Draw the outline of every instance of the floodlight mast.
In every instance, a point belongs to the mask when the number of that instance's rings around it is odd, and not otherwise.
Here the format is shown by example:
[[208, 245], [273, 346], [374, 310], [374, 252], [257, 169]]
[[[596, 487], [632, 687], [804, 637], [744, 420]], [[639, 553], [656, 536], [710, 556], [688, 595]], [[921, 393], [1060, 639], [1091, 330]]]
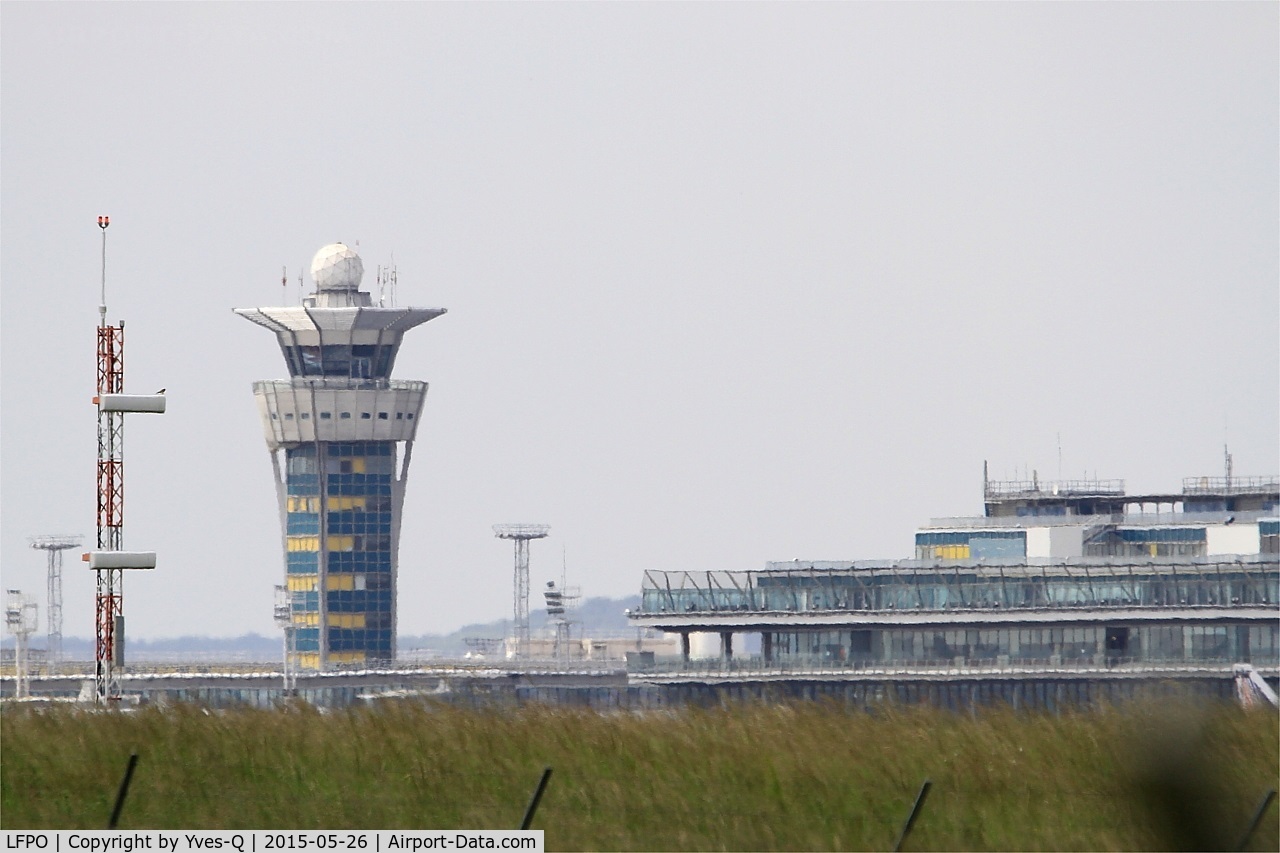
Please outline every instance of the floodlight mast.
[[62, 658], [62, 628], [63, 624], [62, 609], [62, 579], [63, 551], [79, 547], [82, 543], [82, 538], [77, 535], [46, 535], [29, 538], [30, 548], [47, 552], [47, 591], [46, 612], [47, 630], [46, 673], [51, 675], [56, 674]]
[[513, 633], [516, 646], [515, 656], [525, 660], [529, 655], [530, 635], [528, 602], [529, 594], [529, 540], [544, 538], [549, 534], [550, 526], [545, 524], [499, 524], [492, 527], [497, 538], [513, 540], [515, 553], [513, 594]]

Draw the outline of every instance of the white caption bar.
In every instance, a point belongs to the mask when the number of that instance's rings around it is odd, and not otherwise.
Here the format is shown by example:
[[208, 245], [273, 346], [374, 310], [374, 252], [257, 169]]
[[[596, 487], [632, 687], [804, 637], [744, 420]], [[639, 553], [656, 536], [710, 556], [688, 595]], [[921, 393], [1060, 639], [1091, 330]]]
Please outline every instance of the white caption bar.
[[266, 853], [306, 851], [351, 851], [355, 853], [420, 853], [424, 851], [483, 850], [544, 851], [543, 830], [539, 830], [277, 831], [256, 830], [239, 832], [231, 831], [109, 830], [93, 831], [9, 831], [3, 831], [3, 851], [20, 851], [24, 853], [136, 853], [140, 851], [164, 851], [170, 853]]

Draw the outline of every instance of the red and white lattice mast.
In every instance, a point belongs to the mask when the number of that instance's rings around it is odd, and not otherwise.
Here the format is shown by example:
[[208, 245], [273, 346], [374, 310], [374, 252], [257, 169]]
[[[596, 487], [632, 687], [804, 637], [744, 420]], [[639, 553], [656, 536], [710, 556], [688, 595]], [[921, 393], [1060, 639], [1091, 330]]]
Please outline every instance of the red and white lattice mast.
[[123, 391], [124, 369], [124, 321], [108, 326], [105, 292], [106, 234], [110, 217], [99, 215], [98, 224], [102, 232], [102, 285], [99, 307], [100, 322], [97, 331], [97, 394], [93, 400], [98, 409], [97, 510], [97, 550], [85, 554], [83, 558], [96, 573], [95, 624], [95, 701], [100, 704], [121, 698], [120, 677], [124, 664], [123, 571], [127, 569], [153, 569], [156, 564], [155, 552], [125, 552], [122, 547], [124, 496], [123, 465], [123, 438], [124, 414], [130, 412], [161, 413], [165, 411], [164, 391], [151, 395], [125, 395]]

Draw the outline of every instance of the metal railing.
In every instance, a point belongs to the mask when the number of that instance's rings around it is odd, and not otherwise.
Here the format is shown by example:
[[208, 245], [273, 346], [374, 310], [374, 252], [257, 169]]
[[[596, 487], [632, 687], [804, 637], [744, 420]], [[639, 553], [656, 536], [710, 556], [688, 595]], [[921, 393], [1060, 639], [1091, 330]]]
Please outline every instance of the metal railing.
[[1126, 517], [1120, 513], [1114, 514], [1017, 516], [1000, 516], [984, 517], [980, 516], [931, 518], [928, 524], [920, 528], [921, 533], [933, 529], [970, 529], [1048, 527], [1067, 526], [1088, 526], [1099, 524], [1121, 523]]
[[1182, 489], [1184, 494], [1193, 495], [1205, 495], [1280, 492], [1280, 477], [1274, 476], [1224, 477], [1205, 477], [1182, 478]]
[[1110, 497], [1123, 496], [1125, 492], [1125, 481], [1121, 479], [1095, 479], [1042, 481], [1035, 479], [1029, 480], [987, 481], [985, 491], [985, 498], [1006, 498], [1024, 495], [1073, 497], [1086, 496], [1105, 496]]
[[336, 391], [357, 390], [395, 390], [422, 391], [428, 386], [424, 381], [374, 378], [356, 378], [334, 377], [319, 378], [313, 377], [300, 377], [290, 380], [258, 380], [252, 386], [254, 394], [263, 393], [267, 391], [284, 392], [300, 390], [332, 390]]
[[[630, 668], [629, 676], [642, 679], [647, 676], [684, 678], [713, 677], [743, 678], [756, 675], [774, 677], [870, 677], [983, 675], [1115, 673], [1119, 674], [1196, 673], [1212, 673], [1230, 676], [1237, 661], [1230, 659], [1181, 659], [1159, 660], [1092, 655], [1080, 658], [1013, 658], [950, 660], [836, 661], [786, 659], [767, 661], [760, 657], [682, 661], [678, 659], [658, 659], [650, 666]], [[1280, 658], [1272, 656], [1264, 659], [1256, 657], [1251, 663], [1258, 672], [1267, 677], [1280, 676]]]

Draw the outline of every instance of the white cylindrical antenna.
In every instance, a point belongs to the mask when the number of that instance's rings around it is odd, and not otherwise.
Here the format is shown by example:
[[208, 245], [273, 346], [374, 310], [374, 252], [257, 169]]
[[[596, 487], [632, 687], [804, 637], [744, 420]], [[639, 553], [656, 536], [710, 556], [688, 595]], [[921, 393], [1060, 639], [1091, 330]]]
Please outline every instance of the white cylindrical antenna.
[[106, 325], [105, 273], [106, 255], [106, 230], [110, 223], [109, 216], [101, 215], [98, 218], [98, 225], [102, 232], [101, 286], [99, 307], [100, 321], [101, 327]]

